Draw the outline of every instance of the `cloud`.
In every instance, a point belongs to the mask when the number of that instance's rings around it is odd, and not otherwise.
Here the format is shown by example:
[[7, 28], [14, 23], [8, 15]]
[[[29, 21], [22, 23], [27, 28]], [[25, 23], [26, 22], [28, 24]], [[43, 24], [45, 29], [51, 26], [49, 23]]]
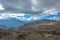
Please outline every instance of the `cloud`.
[[3, 13], [0, 13], [0, 19], [11, 18], [9, 17], [14, 18], [18, 18], [18, 16], [22, 17], [26, 15], [23, 13], [22, 14], [18, 13], [19, 14], [14, 13], [10, 14], [12, 13], [7, 14]]
[[35, 14], [37, 15], [33, 15], [26, 20], [29, 21], [36, 20], [34, 21], [42, 19], [42, 15], [41, 17], [40, 14]]
[[0, 16], [0, 20], [3, 19], [15, 18], [19, 20], [26, 21], [38, 20], [42, 17], [37, 16], [39, 15], [29, 14], [19, 14], [21, 13], [17, 14], [13, 13], [12, 14], [8, 13], [10, 14], [1, 13]]
[[31, 17], [27, 19], [27, 21], [38, 20], [41, 18], [34, 16], [36, 17]]
[[19, 1], [15, 0], [0, 0], [2, 5], [6, 10], [11, 10], [9, 11], [13, 10], [12, 11], [16, 10], [23, 11], [27, 11], [31, 9], [31, 4], [29, 0], [17, 0]]
[[[31, 13], [29, 12], [34, 12], [34, 13], [39, 11], [40, 13], [40, 11], [44, 12], [46, 8], [47, 9], [50, 9], [54, 7], [55, 8], [60, 11], [60, 0], [17, 0], [19, 1], [15, 0], [0, 0], [1, 3], [3, 7], [7, 10], [14, 11], [12, 10], [22, 12], [26, 13], [25, 12]], [[16, 4], [16, 2], [17, 2], [17, 3]]]
[[45, 10], [43, 13], [43, 14], [50, 15], [57, 15], [58, 13], [58, 11], [54, 8], [50, 8], [52, 9]]
[[14, 13], [10, 14], [12, 13], [6, 14], [4, 13], [0, 13], [0, 20], [3, 19], [15, 18], [19, 20], [25, 21], [25, 22], [27, 21], [31, 21], [43, 19], [47, 19], [58, 20], [60, 19], [60, 13], [57, 13], [57, 15], [47, 14], [48, 15], [42, 14], [28, 14], [20, 13], [22, 14], [18, 13], [19, 14]]
[[0, 10], [4, 10], [4, 9], [0, 3]]
[[58, 10], [60, 10], [60, 0], [30, 0], [32, 1], [32, 5], [34, 9], [39, 11], [43, 10], [44, 11], [46, 9], [50, 9], [54, 7], [55, 8]]
[[6, 19], [2, 16], [0, 16], [0, 20], [2, 19]]

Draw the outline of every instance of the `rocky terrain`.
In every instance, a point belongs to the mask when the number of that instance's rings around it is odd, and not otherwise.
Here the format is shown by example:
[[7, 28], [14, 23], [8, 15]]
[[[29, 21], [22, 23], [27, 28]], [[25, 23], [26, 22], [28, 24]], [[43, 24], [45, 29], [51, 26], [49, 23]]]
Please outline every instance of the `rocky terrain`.
[[25, 26], [14, 28], [10, 28], [6, 30], [7, 29], [0, 29], [0, 40], [60, 40], [60, 21], [46, 21], [48, 22], [44, 21], [40, 21], [44, 23], [40, 23], [39, 21], [35, 21], [35, 22], [28, 24], [23, 25]]

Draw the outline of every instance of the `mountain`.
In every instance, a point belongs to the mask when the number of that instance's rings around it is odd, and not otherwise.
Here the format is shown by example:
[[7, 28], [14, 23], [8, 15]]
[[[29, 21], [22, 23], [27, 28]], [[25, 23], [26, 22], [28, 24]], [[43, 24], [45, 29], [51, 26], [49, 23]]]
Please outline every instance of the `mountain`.
[[47, 23], [56, 21], [57, 20], [52, 20], [46, 19], [43, 19], [35, 21], [37, 23], [42, 23], [47, 22]]
[[7, 26], [4, 25], [0, 25], [0, 29], [7, 29]]
[[[60, 29], [59, 25], [60, 26], [60, 21], [56, 21], [56, 20], [48, 20], [48, 19], [37, 20], [39, 20], [26, 24], [23, 26], [23, 29], [30, 29], [30, 30], [36, 29], [41, 31], [57, 31], [57, 29]], [[59, 30], [58, 30], [59, 31]]]
[[57, 20], [53, 20], [45, 19], [41, 19], [39, 20], [34, 20], [36, 21], [32, 20], [34, 21], [29, 21], [28, 24], [32, 24], [37, 23], [41, 24], [44, 23], [55, 22]]
[[15, 18], [9, 18], [7, 19], [1, 19], [0, 21], [0, 25], [4, 25], [8, 27], [16, 27], [21, 26], [25, 24], [26, 23]]
[[56, 40], [54, 39], [59, 40], [60, 38], [60, 21], [53, 20], [43, 19], [42, 20], [38, 20], [30, 23], [29, 22], [23, 26], [21, 27], [19, 27], [15, 28], [17, 27], [9, 28], [8, 30], [4, 30], [4, 28], [2, 32], [0, 29], [0, 35], [1, 33], [0, 38], [0, 40]]

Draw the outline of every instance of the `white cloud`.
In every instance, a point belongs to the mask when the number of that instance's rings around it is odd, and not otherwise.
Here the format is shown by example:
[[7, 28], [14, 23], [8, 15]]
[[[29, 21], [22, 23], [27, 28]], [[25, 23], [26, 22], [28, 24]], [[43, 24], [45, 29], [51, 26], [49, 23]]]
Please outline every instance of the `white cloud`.
[[[30, 21], [34, 20], [32, 21], [36, 20], [45, 19], [43, 18], [50, 19], [57, 19], [57, 17], [56, 17], [58, 13], [55, 14], [56, 13], [52, 12], [53, 14], [49, 13], [52, 11], [49, 11], [47, 12], [44, 14], [45, 13], [41, 14], [28, 14], [20, 13], [22, 14], [18, 13], [17, 14], [15, 13], [10, 14], [12, 13], [4, 14], [6, 13], [0, 13], [0, 19], [4, 19], [11, 18], [16, 18], [23, 21]], [[51, 16], [50, 17], [50, 15], [51, 15]], [[54, 15], [54, 16], [53, 17], [53, 15]], [[29, 17], [28, 18], [28, 16], [29, 16]]]
[[4, 10], [4, 9], [0, 3], [0, 10]]
[[31, 16], [31, 17], [27, 19], [27, 21], [38, 20], [41, 18], [38, 16]]
[[54, 8], [50, 8], [52, 9], [45, 10], [43, 13], [43, 14], [48, 15], [57, 15], [58, 13], [58, 11]]
[[13, 13], [12, 14], [10, 13], [11, 14], [0, 13], [0, 19], [8, 18], [9, 17], [14, 18], [18, 18], [18, 16], [24, 17], [25, 15], [26, 14], [22, 14], [18, 13], [19, 14]]
[[6, 19], [2, 16], [0, 16], [0, 19]]

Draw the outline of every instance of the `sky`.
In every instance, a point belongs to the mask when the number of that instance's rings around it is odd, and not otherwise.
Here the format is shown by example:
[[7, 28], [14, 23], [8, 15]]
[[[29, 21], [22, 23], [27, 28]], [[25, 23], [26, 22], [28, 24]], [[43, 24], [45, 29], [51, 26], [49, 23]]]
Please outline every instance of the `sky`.
[[[12, 18], [16, 18], [20, 20], [28, 21], [42, 19], [49, 19], [56, 20], [60, 20], [60, 0], [17, 0], [19, 1], [15, 0], [0, 0], [0, 10], [9, 10], [9, 11], [13, 10], [11, 11], [18, 10], [21, 12], [24, 12], [22, 13], [3, 13], [5, 12], [1, 13], [0, 14], [0, 19], [5, 19]], [[25, 13], [28, 12], [27, 14]], [[17, 2], [17, 3], [16, 4], [16, 2]], [[30, 13], [30, 14], [29, 15], [29, 13]], [[32, 14], [31, 15], [31, 13], [32, 13]], [[34, 14], [35, 13], [37, 14]]]
[[25, 11], [34, 12], [39, 12], [37, 11], [41, 12], [39, 11], [44, 11], [48, 9], [48, 10], [54, 8], [59, 11], [60, 11], [60, 0], [17, 0], [19, 1], [15, 0], [0, 0], [0, 2], [3, 8], [5, 8], [5, 10], [20, 10], [20, 12], [27, 12]]

